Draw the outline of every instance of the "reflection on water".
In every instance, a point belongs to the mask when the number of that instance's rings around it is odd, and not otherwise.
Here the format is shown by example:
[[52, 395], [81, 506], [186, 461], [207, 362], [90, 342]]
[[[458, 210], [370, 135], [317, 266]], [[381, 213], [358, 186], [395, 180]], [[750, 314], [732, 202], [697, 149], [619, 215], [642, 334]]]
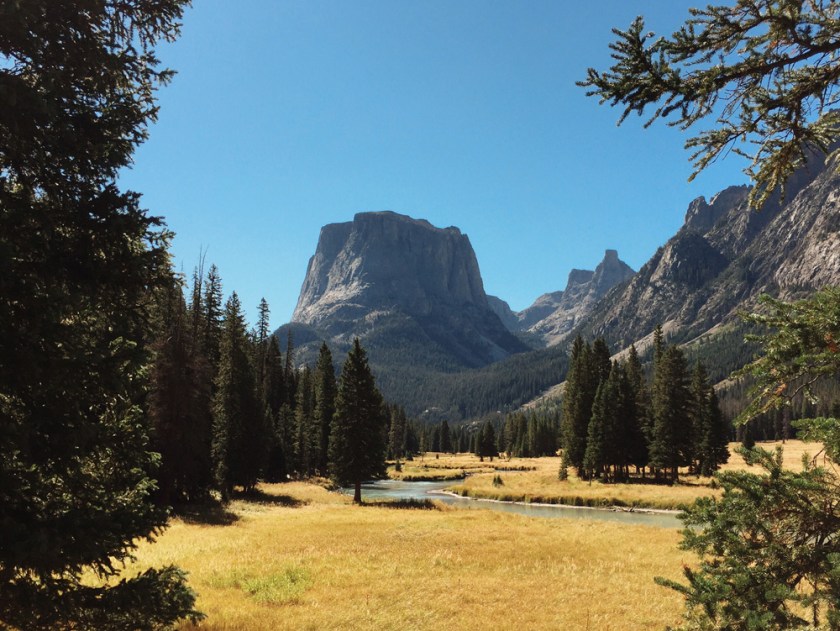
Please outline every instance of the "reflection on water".
[[[388, 479], [362, 484], [363, 499], [435, 499], [464, 509], [486, 509], [519, 514], [536, 517], [609, 521], [669, 528], [681, 528], [683, 524], [674, 513], [655, 513], [615, 510], [609, 510], [551, 505], [539, 505], [481, 500], [459, 497], [441, 493], [443, 489], [453, 485], [455, 481], [409, 482]], [[343, 489], [344, 492], [352, 494], [352, 489]]]

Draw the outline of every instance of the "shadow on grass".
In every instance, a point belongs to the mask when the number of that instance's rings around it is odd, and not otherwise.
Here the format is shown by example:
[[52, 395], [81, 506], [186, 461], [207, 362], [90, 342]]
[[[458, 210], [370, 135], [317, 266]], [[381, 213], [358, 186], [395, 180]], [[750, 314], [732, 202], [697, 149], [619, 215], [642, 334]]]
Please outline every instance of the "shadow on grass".
[[220, 526], [226, 526], [231, 525], [240, 519], [236, 514], [226, 509], [224, 505], [217, 503], [211, 504], [189, 505], [176, 506], [173, 510], [173, 516], [177, 517], [189, 524]]
[[295, 508], [307, 505], [310, 502], [297, 499], [288, 495], [267, 493], [258, 489], [246, 492], [237, 492], [233, 494], [233, 499], [255, 504], [288, 507]]
[[446, 505], [438, 501], [430, 499], [401, 499], [391, 500], [384, 499], [380, 500], [363, 501], [362, 506], [369, 507], [375, 507], [396, 509], [433, 510], [447, 510]]

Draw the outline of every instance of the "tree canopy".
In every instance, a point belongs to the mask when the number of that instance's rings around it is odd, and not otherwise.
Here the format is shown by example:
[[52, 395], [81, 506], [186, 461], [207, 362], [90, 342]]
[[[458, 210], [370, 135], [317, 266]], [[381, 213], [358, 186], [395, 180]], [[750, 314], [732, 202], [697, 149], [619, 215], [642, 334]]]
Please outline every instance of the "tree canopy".
[[[0, 626], [19, 628], [75, 628], [148, 629], [170, 626], [177, 618], [194, 614], [194, 598], [178, 568], [153, 569], [108, 586], [139, 541], [152, 538], [165, 524], [166, 514], [150, 502], [157, 456], [150, 449], [148, 419], [144, 409], [150, 353], [152, 290], [170, 282], [165, 230], [140, 207], [139, 194], [118, 189], [117, 178], [156, 115], [155, 90], [171, 76], [155, 59], [155, 44], [176, 38], [186, 0], [104, 0], [97, 2], [53, 0], [46, 2], [4, 2], [0, 8], [0, 531]], [[84, 572], [103, 579], [101, 585], [82, 578]]]
[[644, 17], [637, 17], [627, 30], [613, 29], [617, 38], [610, 46], [614, 63], [607, 72], [589, 68], [586, 80], [578, 83], [603, 102], [623, 107], [619, 124], [632, 113], [647, 116], [646, 126], [659, 119], [685, 130], [710, 119], [715, 122], [686, 141], [695, 170], [691, 178], [730, 150], [751, 160], [746, 172], [756, 184], [750, 194], [750, 205], [761, 206], [775, 189], [782, 188], [788, 177], [808, 160], [813, 150], [828, 153], [840, 130], [840, 112], [836, 111], [840, 92], [840, 6], [832, 0], [738, 0], [730, 6], [711, 5], [692, 9], [684, 25], [669, 37], [657, 37], [646, 29]]

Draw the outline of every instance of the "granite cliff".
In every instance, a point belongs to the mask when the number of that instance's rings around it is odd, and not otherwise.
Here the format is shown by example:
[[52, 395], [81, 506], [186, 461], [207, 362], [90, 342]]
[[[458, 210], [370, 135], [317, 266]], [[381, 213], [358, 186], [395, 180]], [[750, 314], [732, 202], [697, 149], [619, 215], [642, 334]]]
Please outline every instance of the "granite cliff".
[[426, 221], [387, 211], [358, 213], [351, 222], [326, 225], [322, 228], [315, 254], [310, 260], [292, 322], [309, 327], [339, 349], [359, 336], [369, 349], [372, 362], [396, 367], [400, 362], [428, 362], [441, 369], [456, 369], [482, 366], [528, 349], [507, 330], [488, 303], [475, 254], [467, 236], [454, 227], [436, 228]]

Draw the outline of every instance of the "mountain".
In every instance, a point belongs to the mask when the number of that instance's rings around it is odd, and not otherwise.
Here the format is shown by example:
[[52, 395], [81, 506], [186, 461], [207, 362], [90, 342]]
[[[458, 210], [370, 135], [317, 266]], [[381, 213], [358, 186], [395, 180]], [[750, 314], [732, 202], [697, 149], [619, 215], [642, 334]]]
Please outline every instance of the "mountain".
[[620, 260], [616, 250], [607, 249], [603, 259], [594, 271], [578, 269], [573, 269], [569, 274], [565, 290], [543, 294], [529, 307], [520, 312], [513, 312], [507, 303], [496, 297], [490, 297], [491, 307], [508, 329], [514, 332], [526, 334], [527, 339], [537, 341], [539, 345], [546, 346], [556, 345], [564, 341], [579, 323], [608, 291], [616, 285], [626, 281], [634, 275], [634, 271], [627, 264]]
[[490, 307], [474, 252], [467, 236], [454, 227], [438, 228], [423, 220], [385, 211], [358, 213], [351, 222], [332, 224], [322, 227], [315, 254], [310, 260], [292, 322], [299, 335], [323, 339], [340, 349], [349, 345], [354, 337], [360, 337], [370, 354], [371, 363], [398, 370], [401, 364], [410, 363], [445, 371], [453, 371], [483, 366], [529, 349], [508, 330]]
[[834, 169], [826, 169], [821, 159], [813, 159], [789, 181], [784, 202], [776, 195], [760, 212], [747, 208], [748, 187], [729, 187], [708, 201], [700, 197], [689, 204], [683, 226], [639, 271], [628, 283], [618, 286], [596, 305], [577, 328], [577, 332], [589, 337], [604, 336], [617, 349], [647, 337], [657, 324], [662, 324], [667, 339], [674, 342], [686, 342], [702, 335], [704, 344], [721, 341], [718, 345], [706, 349], [706, 355], [732, 352], [732, 328], [741, 326], [737, 312], [754, 306], [763, 292], [785, 300], [802, 297], [828, 285], [840, 285], [840, 177]]

